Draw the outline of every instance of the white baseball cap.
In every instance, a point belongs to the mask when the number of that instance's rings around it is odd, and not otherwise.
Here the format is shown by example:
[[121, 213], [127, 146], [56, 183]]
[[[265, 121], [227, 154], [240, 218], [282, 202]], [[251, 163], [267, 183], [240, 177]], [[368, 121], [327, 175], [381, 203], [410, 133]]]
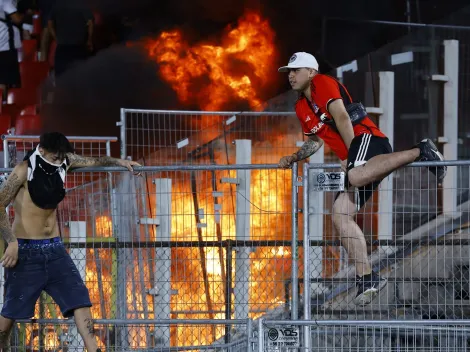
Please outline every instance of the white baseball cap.
[[318, 63], [315, 57], [312, 55], [308, 53], [304, 52], [299, 52], [295, 53], [290, 57], [289, 62], [287, 66], [280, 67], [277, 72], [286, 72], [291, 69], [300, 68], [312, 68], [318, 71]]

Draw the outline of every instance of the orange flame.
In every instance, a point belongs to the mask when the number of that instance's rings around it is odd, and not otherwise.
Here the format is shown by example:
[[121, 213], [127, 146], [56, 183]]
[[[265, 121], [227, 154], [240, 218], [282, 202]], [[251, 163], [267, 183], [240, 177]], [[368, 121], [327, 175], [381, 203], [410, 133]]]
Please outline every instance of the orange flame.
[[220, 45], [202, 43], [191, 46], [186, 42], [182, 33], [178, 30], [164, 32], [155, 40], [149, 40], [146, 46], [149, 56], [159, 64], [161, 77], [168, 82], [176, 92], [180, 101], [186, 104], [198, 104], [202, 110], [217, 110], [234, 100], [242, 100], [247, 102], [251, 108], [255, 108], [261, 104], [260, 91], [269, 84], [276, 53], [274, 45], [274, 32], [267, 21], [258, 14], [248, 11], [239, 21], [235, 28], [227, 28]]

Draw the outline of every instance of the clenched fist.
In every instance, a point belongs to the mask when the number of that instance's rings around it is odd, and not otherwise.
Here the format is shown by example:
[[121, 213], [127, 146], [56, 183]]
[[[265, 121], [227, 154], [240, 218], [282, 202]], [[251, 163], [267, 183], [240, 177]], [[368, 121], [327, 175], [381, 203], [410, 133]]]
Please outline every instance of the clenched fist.
[[285, 156], [280, 159], [279, 166], [283, 168], [288, 168], [292, 167], [292, 164], [297, 161], [297, 158], [295, 156], [291, 155], [289, 156]]

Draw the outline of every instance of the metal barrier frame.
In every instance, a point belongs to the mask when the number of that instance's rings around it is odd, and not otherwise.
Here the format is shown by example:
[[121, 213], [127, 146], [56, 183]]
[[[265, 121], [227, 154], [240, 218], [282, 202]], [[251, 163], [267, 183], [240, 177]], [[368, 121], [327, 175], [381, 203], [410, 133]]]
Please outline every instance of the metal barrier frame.
[[[291, 320], [265, 320], [261, 318], [258, 322], [259, 332], [258, 339], [262, 339], [262, 324], [293, 325], [299, 325], [304, 327], [304, 337], [303, 346], [308, 349], [310, 345], [310, 340], [308, 332], [309, 326], [315, 325], [322, 326], [353, 324], [383, 325], [406, 326], [418, 323], [422, 325], [423, 321], [410, 320], [406, 321], [388, 321], [384, 322], [375, 320], [360, 321], [334, 320], [327, 320], [323, 321], [311, 320], [311, 293], [308, 284], [304, 284], [303, 320], [298, 320], [296, 316], [298, 311], [299, 297], [298, 287], [299, 283], [298, 270], [298, 247], [308, 242], [311, 246], [315, 241], [311, 241], [308, 223], [308, 193], [309, 189], [308, 172], [312, 169], [324, 169], [339, 168], [340, 164], [314, 164], [304, 163], [301, 181], [298, 176], [297, 162], [292, 169], [292, 198], [291, 202], [292, 222], [291, 226], [292, 234], [291, 246], [292, 250], [292, 293], [290, 301], [291, 307]], [[235, 165], [190, 165], [136, 167], [134, 171], [141, 172], [184, 171], [207, 170], [257, 170], [280, 169], [278, 165], [266, 164], [239, 164]], [[184, 323], [189, 321], [200, 324], [205, 323], [206, 320], [142, 320], [113, 319], [101, 320], [97, 319], [96, 323], [158, 324], [163, 325], [178, 322]], [[444, 166], [470, 166], [470, 160], [455, 160], [442, 162], [417, 162], [409, 164], [405, 167], [426, 167], [439, 165]], [[298, 241], [298, 187], [303, 187], [303, 215], [304, 241]], [[71, 172], [129, 172], [123, 167], [89, 167], [75, 170]], [[423, 324], [432, 325], [470, 325], [470, 320], [440, 320], [437, 324], [435, 320]], [[310, 264], [309, 251], [304, 249], [304, 278], [310, 278]], [[244, 319], [231, 319], [229, 320], [207, 320], [213, 323], [222, 324], [229, 324], [248, 321]], [[66, 320], [57, 319], [55, 320], [30, 320], [17, 322], [44, 323], [57, 323], [64, 324]], [[11, 172], [12, 168], [2, 168], [0, 172], [5, 173]], [[263, 346], [263, 342], [259, 341], [259, 346]]]
[[[10, 159], [9, 161], [8, 144], [10, 141], [15, 142], [39, 142], [41, 136], [37, 135], [7, 135], [3, 134], [1, 138], [3, 142], [4, 158], [4, 166], [9, 165]], [[85, 143], [90, 142], [106, 142], [106, 155], [111, 157], [111, 142], [117, 142], [119, 138], [115, 137], [107, 137], [85, 136], [67, 136], [67, 139], [72, 143], [77, 142], [81, 142]]]

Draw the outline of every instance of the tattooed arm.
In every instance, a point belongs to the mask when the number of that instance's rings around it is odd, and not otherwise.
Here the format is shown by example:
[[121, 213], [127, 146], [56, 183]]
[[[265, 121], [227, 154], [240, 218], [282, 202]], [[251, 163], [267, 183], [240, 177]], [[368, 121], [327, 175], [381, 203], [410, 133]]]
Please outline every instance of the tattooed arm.
[[302, 146], [298, 151], [291, 155], [281, 158], [279, 165], [280, 167], [287, 168], [291, 167], [294, 162], [302, 160], [307, 158], [312, 155], [320, 149], [323, 144], [323, 142], [320, 138], [313, 134]]
[[69, 160], [71, 170], [74, 168], [87, 167], [102, 166], [106, 167], [115, 166], [121, 166], [126, 168], [130, 171], [133, 171], [133, 166], [139, 166], [141, 165], [133, 161], [118, 159], [106, 156], [100, 157], [86, 157], [82, 156], [72, 153], [68, 153], [67, 156]]
[[16, 238], [12, 231], [12, 230], [8, 215], [6, 212], [6, 208], [16, 196], [19, 190], [23, 185], [27, 178], [27, 162], [25, 161], [14, 168], [11, 174], [2, 185], [0, 189], [0, 231], [3, 238], [8, 244], [8, 246], [3, 256], [0, 260], [4, 267], [12, 267], [16, 264], [18, 256], [18, 243]]
[[294, 158], [295, 156], [295, 161], [299, 161], [307, 158], [312, 155], [317, 151], [320, 149], [323, 144], [323, 142], [320, 138], [315, 135], [313, 135], [309, 137], [309, 138], [302, 146], [298, 151], [293, 154]]

